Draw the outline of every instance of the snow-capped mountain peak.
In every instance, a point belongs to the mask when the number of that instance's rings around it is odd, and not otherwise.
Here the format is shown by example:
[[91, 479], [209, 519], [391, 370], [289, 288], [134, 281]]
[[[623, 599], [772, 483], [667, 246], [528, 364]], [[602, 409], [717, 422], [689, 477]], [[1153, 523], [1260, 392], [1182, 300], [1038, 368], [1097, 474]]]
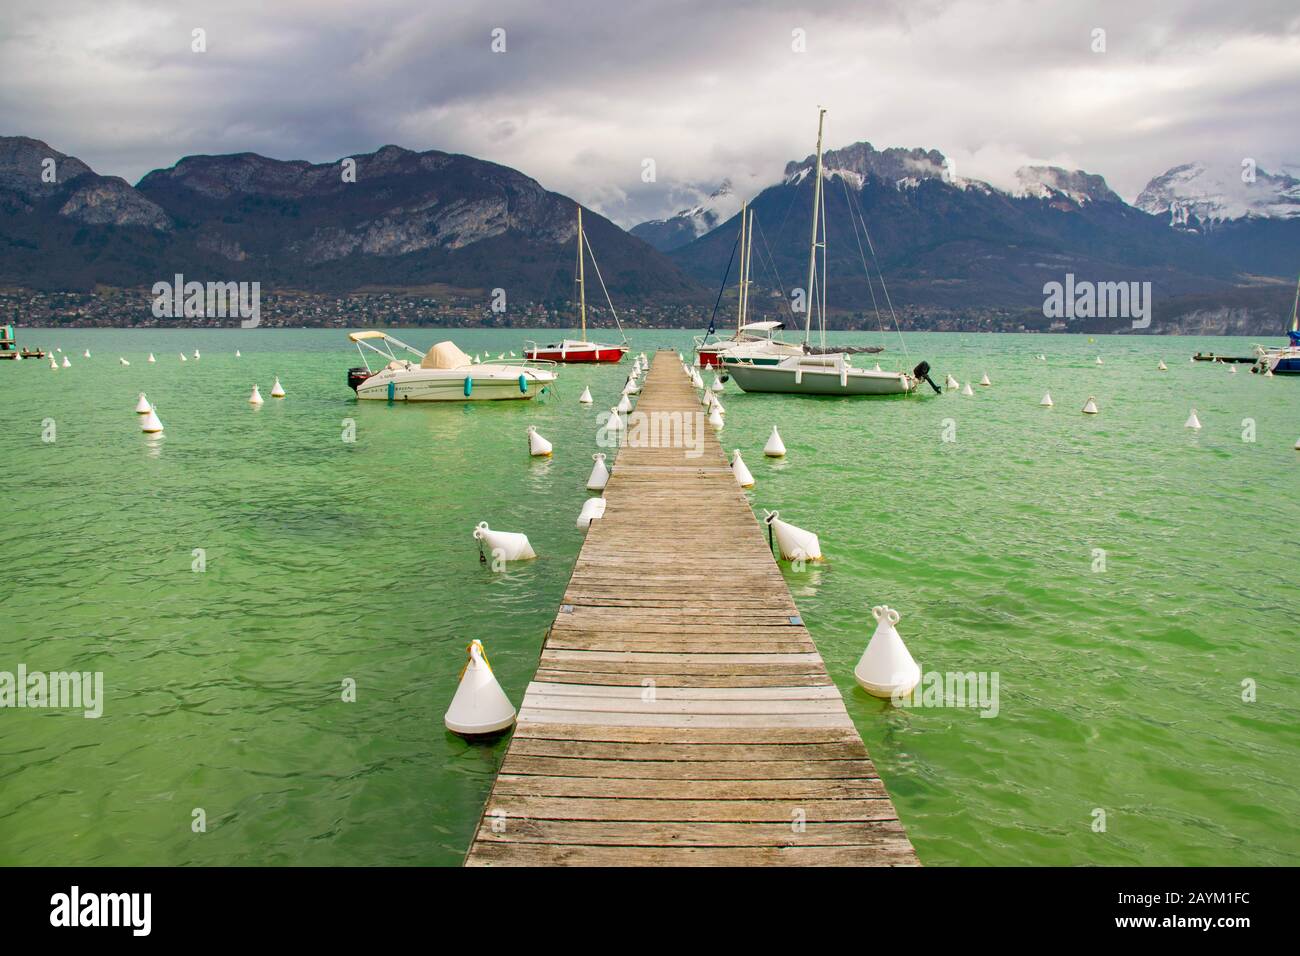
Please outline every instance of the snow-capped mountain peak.
[[1023, 166], [1016, 171], [1017, 186], [1011, 194], [1020, 198], [1065, 199], [1077, 205], [1094, 202], [1121, 202], [1120, 197], [1109, 188], [1104, 177], [1079, 170], [1068, 170], [1053, 166]]
[[1285, 173], [1270, 173], [1261, 168], [1248, 168], [1202, 162], [1192, 162], [1175, 167], [1152, 179], [1137, 198], [1135, 206], [1149, 213], [1168, 217], [1170, 225], [1179, 228], [1197, 229], [1201, 225], [1252, 217], [1286, 219], [1300, 217], [1300, 180]]

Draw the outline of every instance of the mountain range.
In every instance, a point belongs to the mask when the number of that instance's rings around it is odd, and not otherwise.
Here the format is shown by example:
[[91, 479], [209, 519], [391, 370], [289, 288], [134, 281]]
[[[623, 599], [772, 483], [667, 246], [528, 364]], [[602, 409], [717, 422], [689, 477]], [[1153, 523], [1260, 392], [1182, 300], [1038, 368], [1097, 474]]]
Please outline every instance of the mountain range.
[[[389, 147], [350, 157], [356, 181], [348, 181], [347, 162], [315, 164], [244, 153], [190, 156], [145, 176], [134, 187], [36, 139], [0, 136], [0, 284], [40, 290], [84, 290], [100, 285], [145, 288], [178, 272], [203, 280], [258, 280], [266, 287], [328, 292], [441, 287], [477, 296], [496, 287], [534, 301], [560, 302], [572, 294], [576, 201], [550, 191], [519, 171], [464, 155]], [[1153, 179], [1132, 206], [1122, 200], [1098, 174], [1041, 166], [1021, 168], [1011, 191], [952, 175], [951, 165], [938, 150], [877, 148], [863, 141], [824, 154], [829, 302], [834, 310], [863, 313], [886, 307], [878, 274], [883, 271], [893, 306], [934, 311], [1041, 309], [1044, 283], [1072, 273], [1080, 281], [1152, 281], [1158, 320], [1179, 310], [1247, 309], [1269, 328], [1290, 308], [1290, 291], [1300, 260], [1300, 182], [1288, 174], [1251, 168], [1249, 178], [1202, 163], [1183, 164]], [[726, 181], [697, 204], [671, 217], [624, 229], [586, 209], [583, 222], [612, 297], [708, 308], [734, 253], [740, 198]], [[768, 314], [779, 315], [792, 287], [804, 284], [815, 157], [788, 163], [781, 179], [749, 200], [757, 219], [753, 274]]]

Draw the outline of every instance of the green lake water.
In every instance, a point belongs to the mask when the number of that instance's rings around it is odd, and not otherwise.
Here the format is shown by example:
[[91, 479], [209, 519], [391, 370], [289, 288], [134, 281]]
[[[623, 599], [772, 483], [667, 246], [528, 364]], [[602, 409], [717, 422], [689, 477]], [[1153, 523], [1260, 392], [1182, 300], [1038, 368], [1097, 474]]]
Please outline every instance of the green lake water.
[[[582, 541], [575, 522], [595, 446], [595, 413], [576, 402], [584, 384], [608, 408], [627, 369], [564, 367], [555, 393], [537, 402], [400, 406], [356, 402], [344, 379], [357, 357], [341, 331], [23, 330], [23, 345], [64, 348], [74, 365], [53, 373], [45, 361], [0, 364], [7, 423], [0, 433], [0, 486], [7, 506], [0, 527], [0, 671], [103, 671], [106, 693], [101, 719], [66, 710], [0, 709], [0, 864], [459, 864], [506, 745], [466, 745], [441, 725], [470, 638], [482, 638], [506, 692], [518, 705]], [[1300, 382], [1187, 361], [1195, 349], [1247, 355], [1250, 341], [1210, 338], [918, 334], [887, 341], [886, 367], [929, 359], [937, 377], [993, 381], [975, 393], [880, 401], [745, 395], [728, 385], [724, 446], [741, 448], [757, 482], [751, 501], [819, 534], [827, 563], [785, 577], [925, 864], [1294, 864], [1300, 857], [1300, 662], [1296, 605]], [[998, 716], [960, 707], [900, 708], [864, 695], [851, 676], [881, 602], [901, 611], [900, 632], [925, 671], [998, 673]], [[528, 533], [541, 558], [498, 575], [480, 564], [470, 530], [479, 521]], [[453, 336], [466, 352], [521, 350], [523, 331], [460, 331]], [[141, 435], [132, 407], [145, 390], [167, 427], [161, 440]], [[634, 331], [633, 348], [690, 347], [686, 332]], [[524, 428], [533, 423], [556, 445], [552, 461], [529, 459]], [[253, 409], [245, 401], [254, 381], [266, 396], [278, 374], [289, 396]], [[780, 463], [760, 455], [773, 424], [790, 451]], [[423, 348], [448, 333], [413, 329], [398, 335]], [[701, 567], [700, 589], [728, 587]], [[207, 833], [192, 832], [194, 809], [206, 813]], [[341, 700], [346, 678], [356, 680], [356, 703]], [[355, 420], [356, 442], [342, 441], [346, 418]], [[1205, 428], [1183, 428], [1193, 405]], [[1090, 395], [1101, 414], [1079, 414]]]

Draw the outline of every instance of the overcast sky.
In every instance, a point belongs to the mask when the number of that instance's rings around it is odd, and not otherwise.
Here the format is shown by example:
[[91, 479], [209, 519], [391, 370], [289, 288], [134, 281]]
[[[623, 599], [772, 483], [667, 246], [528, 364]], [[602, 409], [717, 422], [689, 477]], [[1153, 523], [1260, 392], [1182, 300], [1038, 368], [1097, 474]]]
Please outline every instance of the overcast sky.
[[[627, 225], [683, 208], [727, 176], [748, 195], [778, 179], [785, 163], [813, 152], [817, 104], [827, 106], [827, 146], [868, 140], [875, 145], [935, 148], [955, 160], [957, 174], [1009, 187], [1020, 164], [1052, 164], [1099, 173], [1130, 202], [1153, 175], [1198, 158], [1235, 169], [1248, 156], [1266, 170], [1300, 166], [1300, 4], [1295, 1], [1187, 0], [1096, 2], [818, 0], [812, 4], [733, 0], [534, 0], [530, 3], [429, 0], [226, 0], [220, 3], [98, 0], [5, 0], [0, 12], [0, 133], [33, 136], [129, 182], [186, 154], [252, 151], [283, 159], [334, 160], [389, 144], [463, 152], [511, 166]], [[207, 52], [191, 52], [193, 28], [206, 30]], [[491, 51], [493, 29], [505, 29], [505, 53]], [[641, 181], [645, 158], [655, 160], [656, 182]], [[1093, 52], [1095, 29], [1105, 29], [1105, 52]], [[794, 50], [796, 29], [804, 32], [805, 53]]]

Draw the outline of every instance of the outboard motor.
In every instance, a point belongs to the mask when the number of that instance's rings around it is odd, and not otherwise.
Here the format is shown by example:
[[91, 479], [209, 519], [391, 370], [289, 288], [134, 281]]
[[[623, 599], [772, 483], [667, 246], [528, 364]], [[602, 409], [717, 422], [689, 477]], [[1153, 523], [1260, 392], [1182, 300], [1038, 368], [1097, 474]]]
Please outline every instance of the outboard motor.
[[928, 362], [922, 361], [917, 365], [913, 371], [913, 376], [917, 379], [923, 379], [928, 382], [936, 393], [942, 393], [940, 388], [929, 376], [930, 368]]
[[353, 367], [348, 370], [348, 384], [355, 392], [359, 387], [363, 383], [373, 374], [367, 367]]

